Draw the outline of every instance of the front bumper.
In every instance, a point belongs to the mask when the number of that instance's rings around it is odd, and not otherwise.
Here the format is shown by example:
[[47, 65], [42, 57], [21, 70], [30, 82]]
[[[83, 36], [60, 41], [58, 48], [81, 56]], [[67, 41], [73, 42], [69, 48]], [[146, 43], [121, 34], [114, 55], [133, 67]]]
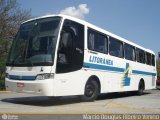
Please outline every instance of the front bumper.
[[[41, 95], [46, 96], [54, 96], [53, 89], [53, 79], [38, 80], [30, 81], [25, 80], [27, 81], [11, 80], [7, 78], [6, 77], [5, 82], [6, 90], [8, 90], [20, 93], [28, 93]], [[18, 84], [21, 83], [25, 85], [23, 86], [17, 86], [17, 82]]]

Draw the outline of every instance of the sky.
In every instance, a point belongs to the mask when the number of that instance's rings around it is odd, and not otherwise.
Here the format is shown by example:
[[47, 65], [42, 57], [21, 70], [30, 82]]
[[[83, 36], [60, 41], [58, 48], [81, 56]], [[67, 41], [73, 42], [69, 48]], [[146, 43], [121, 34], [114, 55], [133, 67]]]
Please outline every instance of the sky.
[[160, 50], [160, 0], [17, 0], [21, 7], [22, 8], [26, 10], [31, 9], [31, 14], [36, 17], [51, 14], [58, 14], [60, 13], [65, 14], [69, 14], [73, 16], [77, 17], [93, 24], [113, 33], [128, 40], [133, 42], [146, 48], [149, 49], [153, 50], [156, 54], [157, 55]]

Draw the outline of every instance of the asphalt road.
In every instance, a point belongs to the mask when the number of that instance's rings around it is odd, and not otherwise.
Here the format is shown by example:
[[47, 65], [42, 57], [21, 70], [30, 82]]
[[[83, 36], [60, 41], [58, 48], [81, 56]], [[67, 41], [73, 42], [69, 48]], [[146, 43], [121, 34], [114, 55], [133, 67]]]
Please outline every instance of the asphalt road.
[[5, 114], [3, 113], [10, 114], [61, 114], [127, 114], [160, 114], [160, 90], [154, 89], [156, 90], [153, 90], [145, 91], [145, 94], [141, 96], [138, 96], [132, 93], [114, 93], [101, 95], [96, 101], [92, 102], [81, 102], [79, 98], [75, 96], [56, 98], [58, 99], [51, 99], [47, 97], [31, 95], [30, 94], [16, 93], [10, 92], [6, 93], [4, 92], [0, 92], [0, 114]]

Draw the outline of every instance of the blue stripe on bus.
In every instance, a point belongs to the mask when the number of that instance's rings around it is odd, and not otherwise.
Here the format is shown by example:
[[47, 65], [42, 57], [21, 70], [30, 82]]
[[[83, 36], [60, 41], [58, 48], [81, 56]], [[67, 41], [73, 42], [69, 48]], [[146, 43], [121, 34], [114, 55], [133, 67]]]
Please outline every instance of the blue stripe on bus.
[[[109, 66], [100, 65], [96, 64], [88, 63], [84, 62], [86, 63], [83, 63], [83, 67], [87, 68], [91, 68], [95, 69], [104, 70], [116, 72], [123, 72], [126, 70], [123, 68], [121, 68]], [[156, 73], [146, 72], [144, 71], [132, 70], [132, 73], [135, 74], [147, 75], [156, 76]]]
[[87, 68], [91, 68], [96, 69], [105, 70], [119, 72], [124, 72], [125, 69], [124, 68], [120, 68], [116, 67], [108, 66], [101, 65], [89, 63], [84, 63], [83, 66]]
[[156, 76], [156, 73], [146, 72], [144, 71], [132, 70], [132, 73], [136, 74], [149, 75]]
[[9, 79], [18, 80], [35, 80], [36, 78], [36, 76], [21, 76], [13, 75], [9, 75]]

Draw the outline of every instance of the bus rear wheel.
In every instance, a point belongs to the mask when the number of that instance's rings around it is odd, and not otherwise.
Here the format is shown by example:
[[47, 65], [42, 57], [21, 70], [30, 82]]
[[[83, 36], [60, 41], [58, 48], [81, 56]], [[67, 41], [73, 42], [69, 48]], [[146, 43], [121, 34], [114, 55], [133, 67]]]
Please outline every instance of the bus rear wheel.
[[98, 97], [100, 90], [100, 88], [98, 84], [95, 80], [90, 80], [86, 83], [84, 95], [81, 97], [81, 100], [87, 102], [93, 101]]
[[143, 95], [145, 87], [144, 89], [144, 82], [141, 80], [138, 87], [138, 92], [137, 90], [138, 95]]

